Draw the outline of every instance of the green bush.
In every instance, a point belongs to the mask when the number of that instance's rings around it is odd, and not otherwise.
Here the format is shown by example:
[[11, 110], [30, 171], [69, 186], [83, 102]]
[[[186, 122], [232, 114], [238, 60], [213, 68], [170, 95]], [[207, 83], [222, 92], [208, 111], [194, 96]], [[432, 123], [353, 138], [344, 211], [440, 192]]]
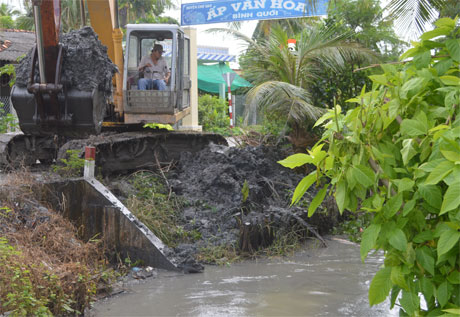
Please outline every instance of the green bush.
[[53, 171], [54, 172], [64, 177], [77, 177], [81, 176], [85, 165], [85, 159], [80, 157], [80, 150], [67, 150], [66, 154], [67, 158], [62, 158], [58, 164], [54, 164], [51, 166]]
[[313, 183], [321, 188], [309, 207], [308, 214], [312, 215], [330, 189], [329, 194], [333, 193], [341, 213], [345, 210], [366, 212], [374, 215], [370, 225], [362, 232], [361, 255], [363, 261], [372, 249], [385, 251], [384, 265], [374, 276], [369, 288], [369, 301], [372, 306], [383, 301], [390, 295], [392, 308], [398, 300], [401, 316], [438, 316], [444, 313], [460, 315], [460, 107], [460, 29], [456, 27], [458, 20], [443, 18], [435, 23], [437, 28], [422, 35], [421, 40], [401, 56], [402, 66], [382, 65], [383, 74], [370, 76], [374, 89], [348, 101], [359, 105], [343, 114], [338, 105], [317, 121], [316, 125], [324, 125], [325, 131], [321, 140], [308, 154], [296, 154], [280, 162], [284, 166], [292, 168], [309, 163], [317, 168], [299, 183], [294, 193], [292, 202], [296, 203]]
[[0, 28], [11, 29], [13, 29], [15, 27], [15, 23], [11, 16], [0, 16]]
[[199, 121], [202, 126], [204, 131], [214, 132], [219, 133], [229, 133], [230, 120], [228, 113], [228, 103], [224, 100], [218, 98], [214, 96], [208, 95], [207, 94], [199, 97]]
[[15, 117], [11, 114], [10, 113], [6, 114], [6, 112], [4, 109], [4, 104], [0, 102], [0, 133], [5, 133], [9, 131], [15, 131], [18, 125]]

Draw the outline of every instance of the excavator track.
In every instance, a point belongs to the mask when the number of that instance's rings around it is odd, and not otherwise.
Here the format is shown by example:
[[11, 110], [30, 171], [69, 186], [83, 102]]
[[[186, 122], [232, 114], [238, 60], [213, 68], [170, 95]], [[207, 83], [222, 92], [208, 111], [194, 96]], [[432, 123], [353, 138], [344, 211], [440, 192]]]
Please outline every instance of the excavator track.
[[87, 139], [73, 140], [68, 142], [61, 147], [58, 154], [58, 159], [65, 158], [69, 150], [80, 150], [80, 156], [83, 157], [84, 150], [85, 146], [94, 146], [96, 149], [96, 167], [105, 175], [139, 169], [148, 169], [157, 168], [159, 165], [168, 164], [172, 161], [178, 161], [182, 152], [188, 152], [195, 153], [203, 149], [211, 143], [224, 145], [228, 145], [226, 140], [223, 136], [216, 134], [185, 132], [124, 132], [126, 133], [103, 134], [91, 137]]
[[50, 163], [56, 155], [59, 147], [59, 143], [57, 138], [44, 136], [43, 137], [26, 135], [21, 132], [16, 132], [14, 133], [10, 133], [0, 134], [0, 165], [16, 168], [22, 166], [28, 166], [34, 164], [38, 160], [43, 163]]

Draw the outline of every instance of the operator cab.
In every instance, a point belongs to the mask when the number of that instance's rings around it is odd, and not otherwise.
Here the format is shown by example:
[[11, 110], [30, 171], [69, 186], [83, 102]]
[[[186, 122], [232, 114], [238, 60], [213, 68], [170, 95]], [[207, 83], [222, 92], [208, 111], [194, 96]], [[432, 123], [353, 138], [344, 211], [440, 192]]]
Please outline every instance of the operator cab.
[[[154, 24], [128, 24], [123, 84], [124, 108], [125, 123], [152, 122], [174, 124], [190, 112], [190, 41], [181, 28], [176, 25]], [[155, 90], [138, 90], [138, 83], [143, 74], [138, 71], [139, 64], [143, 56], [149, 55], [154, 44], [162, 44], [164, 51], [162, 57], [166, 59], [171, 74], [166, 90], [161, 91]]]

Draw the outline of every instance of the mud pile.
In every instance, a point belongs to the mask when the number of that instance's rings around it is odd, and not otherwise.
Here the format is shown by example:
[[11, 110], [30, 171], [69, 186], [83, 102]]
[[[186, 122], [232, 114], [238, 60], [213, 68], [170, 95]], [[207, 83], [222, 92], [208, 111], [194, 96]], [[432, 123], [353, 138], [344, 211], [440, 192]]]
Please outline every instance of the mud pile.
[[[63, 60], [61, 80], [64, 85], [83, 91], [91, 91], [96, 88], [101, 91], [104, 91], [107, 96], [111, 95], [112, 85], [112, 77], [118, 70], [115, 64], [113, 64], [107, 55], [107, 48], [99, 40], [97, 35], [91, 27], [84, 27], [84, 28], [70, 32], [61, 36], [61, 44], [63, 48]], [[16, 68], [16, 85], [23, 87], [27, 86], [29, 79], [33, 53], [32, 49]], [[38, 65], [35, 69], [36, 78], [34, 82], [39, 82], [39, 78]]]
[[[284, 158], [289, 154], [278, 149], [260, 146], [241, 148], [214, 145], [194, 155], [187, 153], [183, 154], [176, 170], [168, 176], [173, 191], [178, 195], [185, 197], [189, 204], [183, 211], [184, 229], [199, 231], [202, 238], [194, 245], [179, 246], [176, 251], [181, 252], [191, 248], [203, 247], [210, 244], [219, 245], [231, 245], [250, 251], [270, 244], [273, 240], [275, 232], [287, 231], [296, 225], [304, 228], [311, 233], [324, 233], [330, 230], [337, 222], [334, 203], [327, 199], [312, 218], [307, 218], [307, 207], [317, 192], [313, 187], [307, 192], [300, 207], [288, 207], [296, 185], [304, 176], [282, 166], [276, 162]], [[242, 187], [246, 181], [249, 189], [247, 200], [243, 199]]]

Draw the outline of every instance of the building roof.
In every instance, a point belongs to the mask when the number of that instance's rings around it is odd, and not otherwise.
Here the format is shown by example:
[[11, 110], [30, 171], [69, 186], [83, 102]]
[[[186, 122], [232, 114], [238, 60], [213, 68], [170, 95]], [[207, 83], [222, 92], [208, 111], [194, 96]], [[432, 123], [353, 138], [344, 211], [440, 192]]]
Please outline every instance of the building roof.
[[[197, 59], [201, 62], [236, 62], [236, 56], [228, 53], [228, 48], [223, 47], [207, 46], [197, 45]], [[171, 56], [171, 45], [167, 44], [163, 44], [165, 52], [164, 56]]]
[[31, 31], [18, 30], [6, 29], [0, 29], [0, 61], [16, 62], [18, 57], [27, 54], [30, 49], [35, 45], [35, 33]]

